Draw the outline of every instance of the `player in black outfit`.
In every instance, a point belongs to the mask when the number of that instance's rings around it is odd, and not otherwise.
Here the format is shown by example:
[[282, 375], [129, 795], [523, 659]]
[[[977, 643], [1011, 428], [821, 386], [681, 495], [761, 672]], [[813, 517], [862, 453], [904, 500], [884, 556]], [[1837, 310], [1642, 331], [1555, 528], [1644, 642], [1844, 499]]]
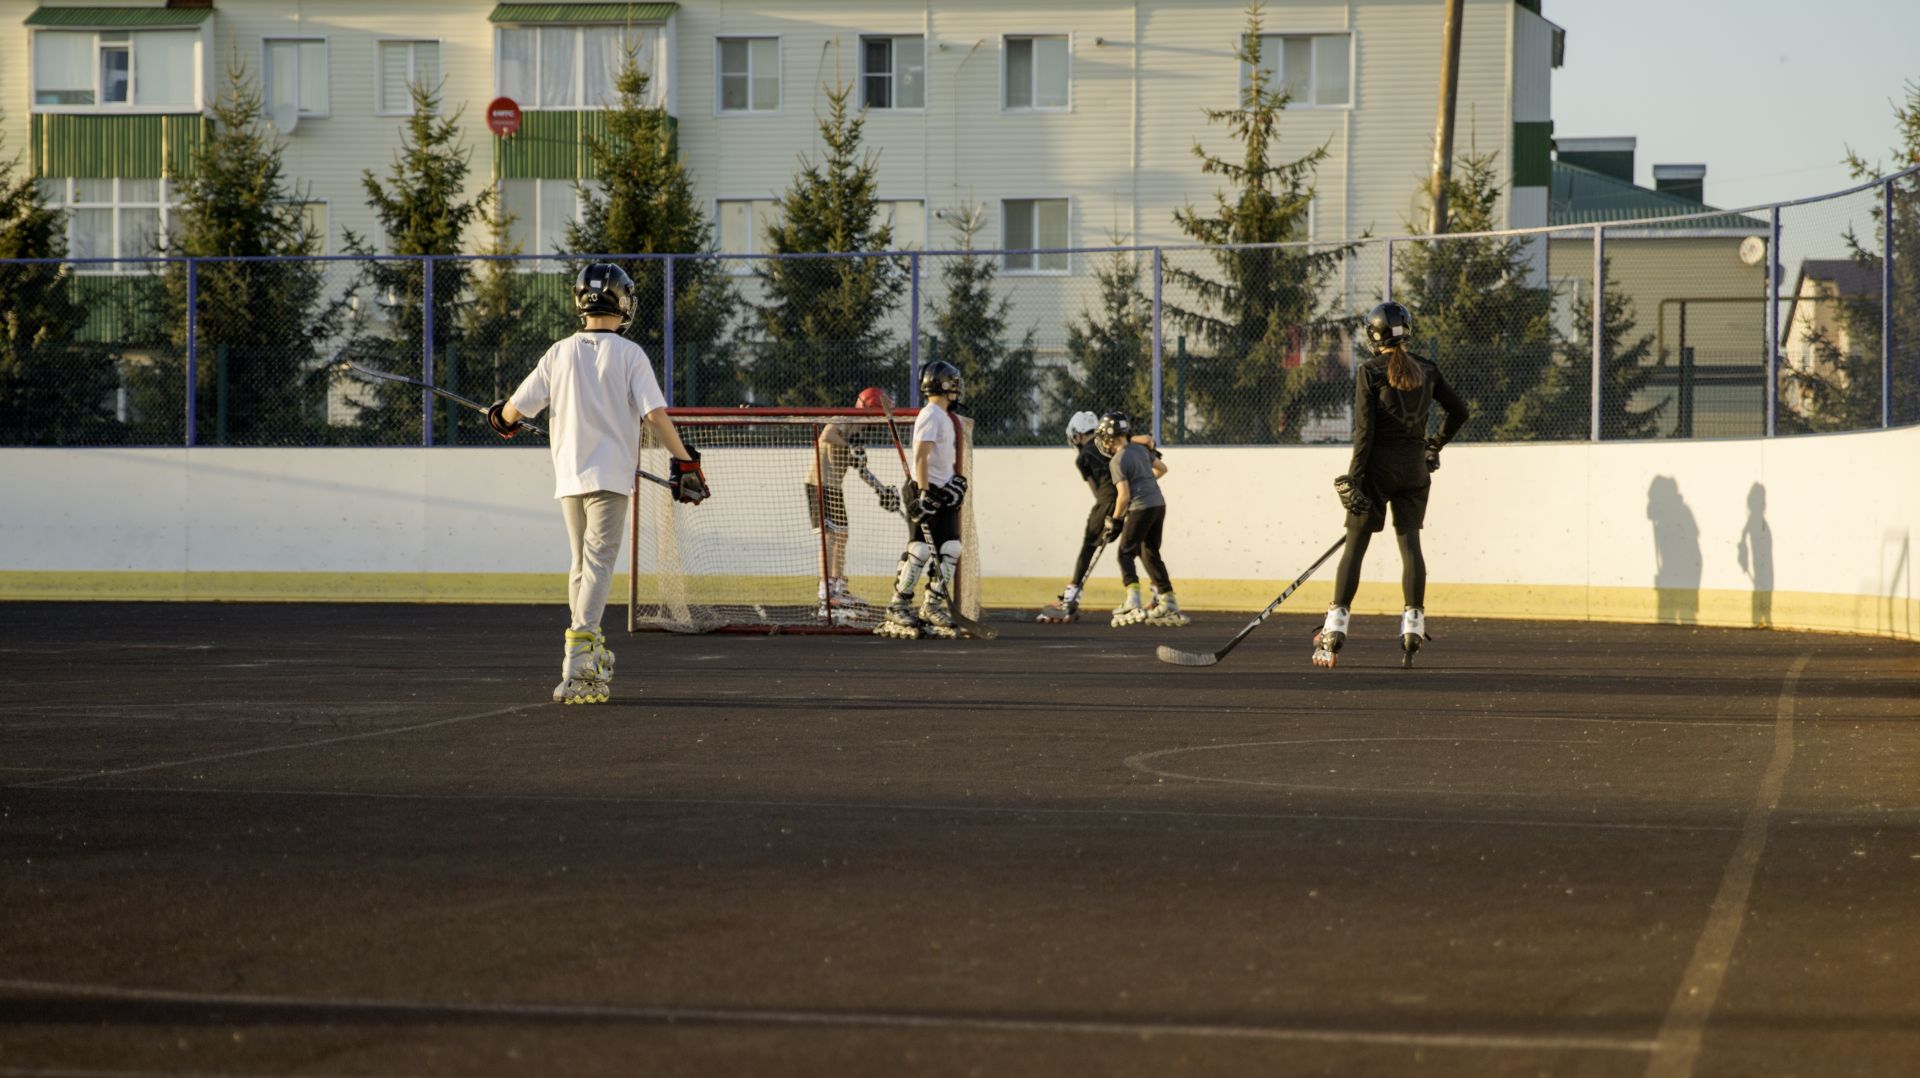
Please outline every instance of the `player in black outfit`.
[[1080, 411], [1070, 417], [1066, 429], [1067, 443], [1076, 450], [1075, 468], [1093, 493], [1094, 503], [1088, 516], [1070, 581], [1057, 601], [1043, 608], [1036, 620], [1043, 623], [1064, 623], [1078, 620], [1080, 599], [1093, 558], [1103, 546], [1107, 519], [1111, 514], [1117, 495], [1110, 473], [1110, 460], [1099, 450], [1095, 434], [1100, 418], [1091, 411]]
[[[1350, 467], [1334, 483], [1346, 513], [1347, 540], [1336, 574], [1334, 598], [1321, 630], [1315, 634], [1313, 660], [1317, 666], [1334, 667], [1348, 629], [1350, 606], [1358, 588], [1361, 568], [1371, 537], [1385, 527], [1387, 507], [1391, 505], [1403, 566], [1402, 588], [1405, 607], [1400, 628], [1406, 666], [1427, 636], [1423, 609], [1426, 571], [1419, 538], [1431, 488], [1430, 473], [1439, 468], [1439, 453], [1469, 418], [1468, 407], [1446, 383], [1435, 363], [1406, 351], [1412, 328], [1411, 313], [1402, 304], [1387, 302], [1374, 307], [1366, 319], [1366, 333], [1375, 358], [1356, 368], [1353, 449]], [[1431, 406], [1438, 401], [1447, 414], [1438, 436], [1427, 437]]]

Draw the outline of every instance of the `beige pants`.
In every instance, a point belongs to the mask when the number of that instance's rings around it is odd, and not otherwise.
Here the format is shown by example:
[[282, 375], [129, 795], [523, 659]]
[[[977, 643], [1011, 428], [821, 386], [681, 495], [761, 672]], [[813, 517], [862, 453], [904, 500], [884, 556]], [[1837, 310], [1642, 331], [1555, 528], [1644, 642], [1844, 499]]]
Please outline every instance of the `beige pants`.
[[569, 586], [569, 602], [573, 631], [600, 630], [622, 544], [629, 501], [628, 495], [605, 491], [569, 496], [560, 499], [570, 541], [571, 556]]

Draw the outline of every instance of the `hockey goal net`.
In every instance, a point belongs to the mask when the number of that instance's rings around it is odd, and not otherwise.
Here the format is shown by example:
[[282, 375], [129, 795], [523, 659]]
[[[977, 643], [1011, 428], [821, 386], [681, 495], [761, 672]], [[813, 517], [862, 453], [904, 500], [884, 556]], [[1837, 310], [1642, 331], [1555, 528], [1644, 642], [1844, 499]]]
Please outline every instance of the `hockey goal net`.
[[[877, 487], [897, 491], [906, 477], [886, 416], [877, 410], [740, 408], [670, 410], [683, 441], [698, 449], [713, 496], [698, 506], [675, 503], [666, 487], [637, 481], [632, 495], [628, 629], [684, 632], [735, 631], [865, 632], [877, 625], [891, 596], [898, 560], [908, 541], [908, 525]], [[958, 610], [979, 618], [979, 551], [971, 493], [962, 506], [962, 542]], [[669, 469], [668, 451], [643, 427], [639, 468], [665, 477]], [[822, 605], [830, 575], [842, 576], [854, 601]], [[962, 418], [961, 474], [973, 475], [971, 422]], [[895, 409], [896, 434], [909, 449], [916, 411]]]

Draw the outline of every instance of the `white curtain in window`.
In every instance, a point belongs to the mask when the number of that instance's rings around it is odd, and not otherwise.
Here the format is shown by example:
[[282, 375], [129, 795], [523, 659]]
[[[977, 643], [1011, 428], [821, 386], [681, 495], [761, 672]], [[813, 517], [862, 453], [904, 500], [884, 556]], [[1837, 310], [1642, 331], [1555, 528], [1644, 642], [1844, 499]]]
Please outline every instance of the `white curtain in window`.
[[535, 101], [535, 58], [536, 30], [521, 28], [502, 28], [498, 34], [498, 92], [523, 106], [531, 106]]
[[1306, 104], [1313, 103], [1311, 77], [1312, 67], [1312, 39], [1305, 37], [1285, 37], [1282, 46], [1282, 83], [1276, 89], [1289, 94], [1295, 103]]
[[299, 107], [299, 67], [300, 43], [293, 41], [269, 41], [266, 47], [264, 82], [267, 111], [270, 117], [279, 109], [288, 106]]
[[300, 76], [300, 107], [303, 112], [321, 114], [329, 112], [329, 79], [327, 49], [326, 43], [321, 41], [304, 41], [299, 44]]
[[1068, 48], [1066, 38], [1045, 38], [1034, 41], [1034, 61], [1035, 67], [1034, 108], [1066, 108], [1069, 102], [1068, 79]]
[[921, 249], [925, 247], [925, 216], [924, 203], [916, 200], [881, 202], [891, 228], [890, 249]]
[[161, 235], [161, 218], [158, 205], [149, 207], [123, 207], [120, 211], [120, 243], [119, 256], [125, 258], [151, 257], [160, 253]]
[[586, 96], [585, 108], [606, 108], [618, 99], [616, 83], [628, 60], [629, 49], [633, 50], [633, 60], [644, 73], [650, 66], [646, 36], [640, 31], [629, 32], [619, 27], [590, 27], [583, 29], [583, 72]]
[[721, 106], [722, 111], [742, 111], [748, 108], [750, 98], [749, 93], [749, 43], [744, 40], [724, 40], [720, 43], [719, 54]]
[[925, 104], [925, 44], [923, 36], [893, 38], [895, 79], [895, 108], [923, 108]]
[[535, 232], [537, 225], [537, 180], [508, 179], [500, 181], [502, 206], [506, 214], [512, 218], [508, 233], [509, 243], [524, 254], [536, 253]]
[[93, 37], [91, 33], [52, 31], [36, 31], [33, 35], [33, 55], [34, 103], [38, 105], [94, 105]]
[[384, 112], [397, 113], [410, 111], [409, 85], [412, 44], [407, 42], [382, 42], [379, 46], [380, 70], [380, 110]]
[[752, 72], [752, 108], [757, 111], [777, 110], [780, 106], [780, 68], [779, 43], [775, 38], [756, 39], [751, 42]]
[[539, 31], [540, 53], [539, 106], [549, 108], [566, 108], [579, 107], [575, 95], [575, 50], [578, 31], [572, 27], [562, 28], [544, 28]]
[[119, 196], [118, 201], [122, 204], [158, 204], [160, 200], [160, 180], [156, 178], [124, 178], [119, 181]]
[[540, 182], [539, 202], [540, 206], [539, 244], [538, 253], [544, 254], [556, 252], [564, 246], [566, 228], [576, 217], [576, 193], [572, 182], [564, 180], [545, 180]]
[[439, 42], [414, 42], [412, 46], [414, 80], [423, 86], [439, 94], [441, 78], [440, 47]]
[[1314, 38], [1314, 102], [1320, 105], [1345, 105], [1350, 103], [1349, 38], [1344, 35], [1328, 35]]
[[[1068, 229], [1068, 201], [1064, 199], [1049, 199], [1035, 201], [1036, 213], [1037, 246], [1041, 248], [1063, 248], [1069, 246]], [[1038, 255], [1038, 268], [1046, 270], [1067, 270], [1070, 256], [1063, 252]]]
[[[109, 207], [71, 210], [71, 235], [69, 249], [72, 258], [113, 258], [113, 210]], [[100, 272], [100, 267], [87, 267], [94, 272]]]
[[114, 180], [109, 178], [79, 178], [74, 181], [74, 199], [75, 203], [98, 204], [111, 204], [114, 200]]
[[195, 104], [195, 60], [199, 35], [190, 32], [139, 32], [132, 35], [135, 73], [134, 104], [143, 106], [192, 108]]
[[752, 252], [752, 203], [744, 200], [734, 201], [723, 200], [717, 204], [718, 216], [718, 236], [720, 252], [730, 254], [746, 254]]

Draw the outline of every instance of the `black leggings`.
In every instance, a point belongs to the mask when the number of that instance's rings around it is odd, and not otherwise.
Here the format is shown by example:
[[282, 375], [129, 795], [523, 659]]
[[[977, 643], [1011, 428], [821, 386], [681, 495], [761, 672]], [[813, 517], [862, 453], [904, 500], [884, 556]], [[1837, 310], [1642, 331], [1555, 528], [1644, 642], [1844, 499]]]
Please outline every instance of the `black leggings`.
[[1145, 564], [1150, 582], [1160, 591], [1172, 591], [1172, 585], [1160, 553], [1166, 507], [1162, 505], [1128, 511], [1118, 543], [1118, 558], [1124, 584], [1131, 588], [1140, 582], [1135, 566], [1136, 557]]
[[[1335, 605], [1350, 607], [1358, 589], [1361, 567], [1373, 533], [1368, 528], [1366, 519], [1349, 516], [1346, 543], [1336, 572], [1334, 600]], [[1424, 608], [1426, 569], [1418, 529], [1396, 532], [1403, 564], [1402, 583], [1404, 606]]]

